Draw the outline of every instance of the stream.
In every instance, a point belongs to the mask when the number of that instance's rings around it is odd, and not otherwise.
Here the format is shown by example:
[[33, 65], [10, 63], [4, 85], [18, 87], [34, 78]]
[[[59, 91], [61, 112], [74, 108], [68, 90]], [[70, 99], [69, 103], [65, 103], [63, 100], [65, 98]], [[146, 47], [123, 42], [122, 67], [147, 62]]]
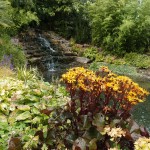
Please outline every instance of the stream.
[[[133, 112], [132, 110], [133, 117], [140, 125], [144, 125], [148, 130], [150, 133], [150, 95], [149, 95], [146, 100], [146, 101], [135, 106], [134, 107]], [[145, 89], [147, 89], [150, 93], [150, 80], [143, 78], [131, 77], [134, 81], [138, 83], [139, 85]]]

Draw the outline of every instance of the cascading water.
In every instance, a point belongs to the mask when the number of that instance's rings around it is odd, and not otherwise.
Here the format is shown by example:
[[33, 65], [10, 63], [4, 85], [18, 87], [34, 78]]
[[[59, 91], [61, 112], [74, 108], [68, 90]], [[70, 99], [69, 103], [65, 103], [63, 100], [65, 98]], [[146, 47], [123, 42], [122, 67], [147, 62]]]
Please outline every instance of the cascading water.
[[56, 71], [55, 62], [54, 64], [53, 54], [57, 53], [56, 52], [56, 50], [54, 50], [51, 46], [50, 42], [45, 38], [41, 36], [41, 35], [40, 33], [37, 39], [41, 46], [41, 47], [47, 51], [47, 49], [50, 53], [49, 52], [50, 55], [49, 56], [53, 58], [50, 58], [50, 60], [46, 62], [46, 67], [49, 72], [53, 72]]
[[41, 36], [41, 35], [40, 33], [38, 38], [37, 38], [43, 48], [50, 50], [50, 52], [56, 52], [51, 46], [49, 41], [45, 38]]
[[52, 58], [50, 62], [47, 63], [47, 67], [48, 71], [53, 71], [51, 72], [56, 71], [55, 66], [55, 64], [53, 58]]

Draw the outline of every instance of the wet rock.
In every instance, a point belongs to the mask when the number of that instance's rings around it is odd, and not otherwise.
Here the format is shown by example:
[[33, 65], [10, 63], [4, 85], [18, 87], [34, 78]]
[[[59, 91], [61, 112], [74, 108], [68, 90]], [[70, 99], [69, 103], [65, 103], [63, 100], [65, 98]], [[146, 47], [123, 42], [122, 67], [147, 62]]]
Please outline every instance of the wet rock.
[[11, 43], [15, 45], [19, 45], [19, 39], [14, 37], [12, 38], [11, 39]]
[[32, 63], [36, 63], [40, 61], [41, 61], [42, 57], [36, 57], [34, 58], [34, 57], [28, 60], [30, 62], [28, 63], [34, 64]]
[[91, 60], [87, 58], [83, 57], [76, 57], [76, 59], [75, 60], [80, 63], [86, 64], [91, 62]]
[[72, 52], [64, 52], [63, 55], [68, 56], [76, 56], [78, 55]]
[[140, 69], [136, 70], [139, 71], [137, 72], [141, 74], [141, 76], [143, 76], [145, 78], [150, 80], [150, 68], [146, 69]]

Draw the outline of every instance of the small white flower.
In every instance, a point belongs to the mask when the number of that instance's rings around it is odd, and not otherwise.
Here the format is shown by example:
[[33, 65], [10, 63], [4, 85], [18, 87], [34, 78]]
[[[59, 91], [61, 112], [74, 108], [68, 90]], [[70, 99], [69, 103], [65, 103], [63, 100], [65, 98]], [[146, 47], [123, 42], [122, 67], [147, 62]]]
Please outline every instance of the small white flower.
[[5, 95], [5, 90], [4, 89], [2, 90], [0, 95], [2, 96]]
[[18, 95], [21, 95], [22, 93], [22, 91], [20, 90], [18, 91], [16, 91], [17, 96]]

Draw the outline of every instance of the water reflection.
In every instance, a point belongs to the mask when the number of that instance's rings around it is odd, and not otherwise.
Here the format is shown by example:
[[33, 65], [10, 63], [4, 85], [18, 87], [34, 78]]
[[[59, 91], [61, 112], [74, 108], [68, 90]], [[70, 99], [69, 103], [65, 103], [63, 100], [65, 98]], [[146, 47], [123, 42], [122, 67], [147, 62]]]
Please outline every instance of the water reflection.
[[[145, 102], [141, 103], [140, 103], [134, 107], [133, 112], [132, 110], [133, 117], [140, 125], [144, 125], [150, 132], [150, 95], [149, 95], [146, 100]], [[142, 87], [146, 89], [150, 92], [150, 80], [142, 78], [132, 77], [130, 77]]]

